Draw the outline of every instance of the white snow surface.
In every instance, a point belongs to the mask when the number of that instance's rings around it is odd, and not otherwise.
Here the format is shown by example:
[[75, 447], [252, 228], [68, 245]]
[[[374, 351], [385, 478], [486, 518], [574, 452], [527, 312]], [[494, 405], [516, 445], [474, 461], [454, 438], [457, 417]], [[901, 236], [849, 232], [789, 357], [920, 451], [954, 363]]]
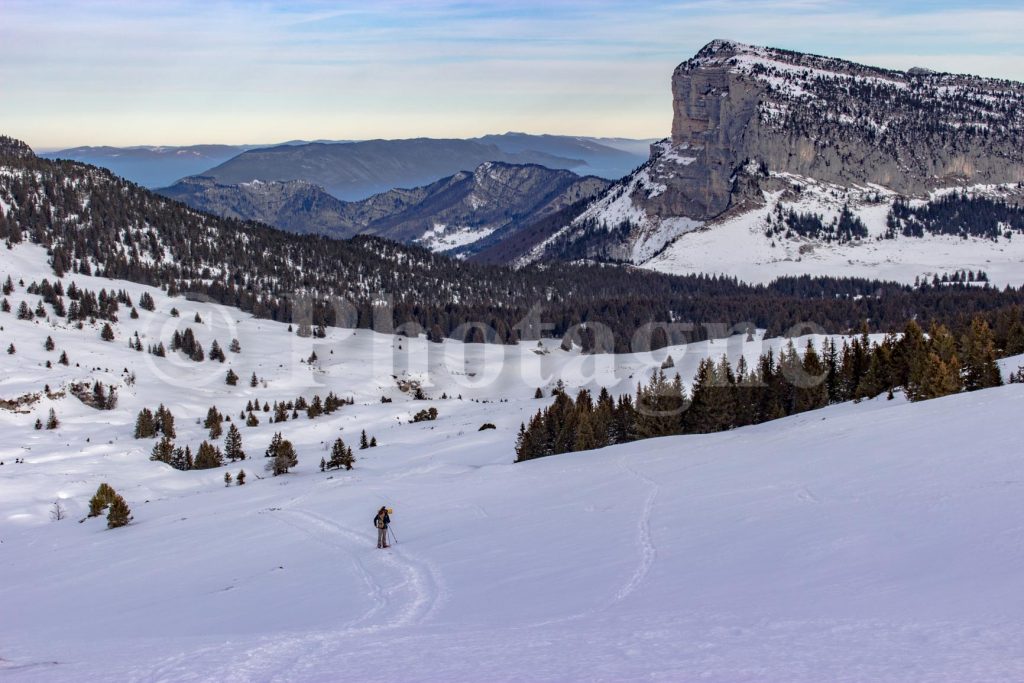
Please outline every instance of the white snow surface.
[[437, 223], [415, 241], [422, 246], [434, 252], [443, 252], [473, 243], [488, 236], [495, 231], [496, 227], [486, 227], [453, 226]]
[[[911, 284], [918, 278], [926, 279], [961, 270], [985, 271], [994, 286], [1024, 286], [1024, 241], [1018, 235], [1011, 239], [991, 240], [940, 235], [927, 235], [921, 238], [898, 236], [894, 239], [883, 239], [887, 216], [895, 195], [885, 188], [876, 185], [849, 188], [817, 182], [812, 179], [786, 174], [775, 175], [801, 187], [798, 200], [783, 196], [782, 192], [765, 192], [765, 203], [762, 207], [709, 222], [699, 229], [683, 232], [664, 249], [639, 265], [656, 271], [674, 274], [701, 273], [727, 274], [749, 283], [767, 283], [781, 276], [802, 275], [845, 277], [863, 277]], [[820, 214], [828, 223], [837, 217], [844, 205], [848, 206], [868, 227], [869, 237], [865, 240], [841, 244], [800, 237], [766, 236], [767, 219], [780, 203], [785, 210]], [[932, 199], [953, 191], [1000, 196], [1008, 189], [1004, 186], [978, 185], [965, 188], [945, 188], [931, 193]]]
[[[122, 309], [115, 342], [101, 342], [97, 325], [78, 330], [0, 314], [0, 343], [16, 343], [17, 354], [0, 356], [0, 399], [93, 376], [120, 383], [125, 367], [137, 376], [133, 386], [121, 386], [118, 409], [100, 413], [71, 398], [42, 399], [25, 414], [0, 410], [0, 669], [3, 681], [938, 681], [1021, 680], [1024, 601], [1024, 463], [1019, 450], [1023, 384], [915, 404], [879, 399], [844, 405], [721, 434], [667, 438], [513, 464], [513, 444], [518, 423], [551, 400], [533, 398], [533, 388], [564, 379], [571, 389], [609, 383], [615, 393], [631, 391], [666, 353], [585, 357], [546, 341], [543, 355], [533, 346], [438, 345], [368, 332], [331, 329], [326, 340], [299, 339], [279, 324], [128, 283], [74, 275], [79, 287], [153, 292], [158, 309], [132, 321]], [[357, 403], [323, 417], [240, 427], [249, 459], [223, 469], [183, 472], [147, 460], [153, 441], [132, 439], [133, 418], [141, 407], [166, 403], [177, 418], [178, 444], [196, 446], [207, 435], [197, 422], [213, 404], [233, 418], [251, 397], [270, 402], [332, 391]], [[138, 329], [145, 343], [168, 339], [174, 327], [193, 327], [204, 346], [238, 337], [243, 349], [224, 364], [159, 358], [128, 350], [126, 340]], [[736, 337], [669, 349], [687, 381], [701, 356], [760, 352], [783, 341]], [[101, 480], [125, 495], [135, 518], [125, 529], [106, 530], [103, 518], [79, 521]], [[0, 277], [53, 280], [39, 246], [0, 250]], [[363, 428], [381, 445], [358, 451], [355, 470], [323, 474], [317, 464], [337, 435], [355, 447]], [[262, 452], [275, 430], [295, 443], [301, 464], [287, 476], [267, 477]], [[370, 518], [383, 503], [392, 507], [396, 544], [377, 551]], [[423, 379], [430, 401], [415, 401], [396, 387], [396, 379]], [[31, 428], [53, 405], [63, 424], [54, 431]], [[223, 487], [223, 473], [244, 468], [250, 477], [245, 487]], [[410, 414], [429, 405], [439, 410], [436, 422], [409, 424]], [[69, 519], [47, 519], [54, 499], [63, 500]], [[228, 366], [242, 377], [237, 388], [222, 382]], [[43, 367], [66, 349], [72, 365]], [[19, 286], [8, 300], [36, 302]], [[246, 381], [253, 370], [267, 382], [254, 389]], [[1020, 357], [1002, 362], [1007, 372], [1024, 362]], [[47, 334], [57, 343], [54, 353], [42, 349]], [[300, 363], [315, 348], [319, 362]]]

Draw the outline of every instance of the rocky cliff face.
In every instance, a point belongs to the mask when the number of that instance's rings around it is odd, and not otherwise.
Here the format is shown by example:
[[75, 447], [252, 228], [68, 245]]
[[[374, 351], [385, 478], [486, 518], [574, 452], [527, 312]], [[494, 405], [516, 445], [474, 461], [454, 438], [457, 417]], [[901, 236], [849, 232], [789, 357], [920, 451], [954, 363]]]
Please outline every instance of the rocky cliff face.
[[939, 73], [918, 69], [905, 72], [870, 67], [836, 59], [716, 40], [677, 67], [672, 75], [673, 119], [670, 138], [652, 146], [651, 160], [631, 176], [623, 179], [552, 243], [534, 253], [534, 257], [591, 257], [640, 262], [693, 228], [725, 215], [763, 205], [767, 193], [786, 188], [785, 176], [797, 176], [849, 188], [875, 185], [904, 196], [920, 196], [939, 188], [1024, 181], [1024, 84], [1009, 81]]
[[709, 176], [703, 189], [711, 215], [721, 210], [730, 175], [749, 159], [766, 165], [768, 169], [844, 184], [875, 183], [904, 194], [918, 194], [934, 188], [960, 184], [1016, 182], [1024, 181], [1024, 149], [1020, 146], [1024, 125], [1024, 86], [1014, 82], [915, 70], [908, 72], [879, 69], [840, 60], [719, 40], [711, 43], [676, 69], [672, 78], [674, 113], [671, 142], [674, 148], [695, 150]]

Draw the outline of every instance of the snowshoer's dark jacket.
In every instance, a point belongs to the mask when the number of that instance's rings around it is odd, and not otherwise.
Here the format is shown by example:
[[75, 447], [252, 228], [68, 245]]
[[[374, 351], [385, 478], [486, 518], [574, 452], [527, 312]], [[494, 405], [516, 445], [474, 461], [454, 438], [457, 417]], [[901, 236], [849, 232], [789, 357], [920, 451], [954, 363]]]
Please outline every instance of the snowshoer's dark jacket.
[[390, 523], [390, 519], [388, 514], [385, 510], [383, 513], [378, 513], [374, 518], [374, 524], [375, 528], [382, 528], [378, 526], [380, 520], [383, 515], [383, 528], [387, 528]]

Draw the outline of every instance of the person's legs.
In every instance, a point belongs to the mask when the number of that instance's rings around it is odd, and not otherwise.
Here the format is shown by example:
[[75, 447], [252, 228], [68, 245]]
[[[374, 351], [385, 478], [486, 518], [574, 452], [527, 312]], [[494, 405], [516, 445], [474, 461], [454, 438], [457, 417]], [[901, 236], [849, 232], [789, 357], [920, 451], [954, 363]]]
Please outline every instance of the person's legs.
[[387, 544], [387, 532], [386, 528], [379, 528], [378, 531], [378, 548], [384, 548]]

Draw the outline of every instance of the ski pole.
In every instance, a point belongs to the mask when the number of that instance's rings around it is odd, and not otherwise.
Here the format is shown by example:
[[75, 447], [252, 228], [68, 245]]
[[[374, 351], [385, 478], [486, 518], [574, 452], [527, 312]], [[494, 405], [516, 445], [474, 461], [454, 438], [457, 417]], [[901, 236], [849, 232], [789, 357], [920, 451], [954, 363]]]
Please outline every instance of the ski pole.
[[388, 531], [391, 535], [393, 543], [397, 544], [397, 539], [395, 536], [393, 531], [389, 525], [388, 530]]

